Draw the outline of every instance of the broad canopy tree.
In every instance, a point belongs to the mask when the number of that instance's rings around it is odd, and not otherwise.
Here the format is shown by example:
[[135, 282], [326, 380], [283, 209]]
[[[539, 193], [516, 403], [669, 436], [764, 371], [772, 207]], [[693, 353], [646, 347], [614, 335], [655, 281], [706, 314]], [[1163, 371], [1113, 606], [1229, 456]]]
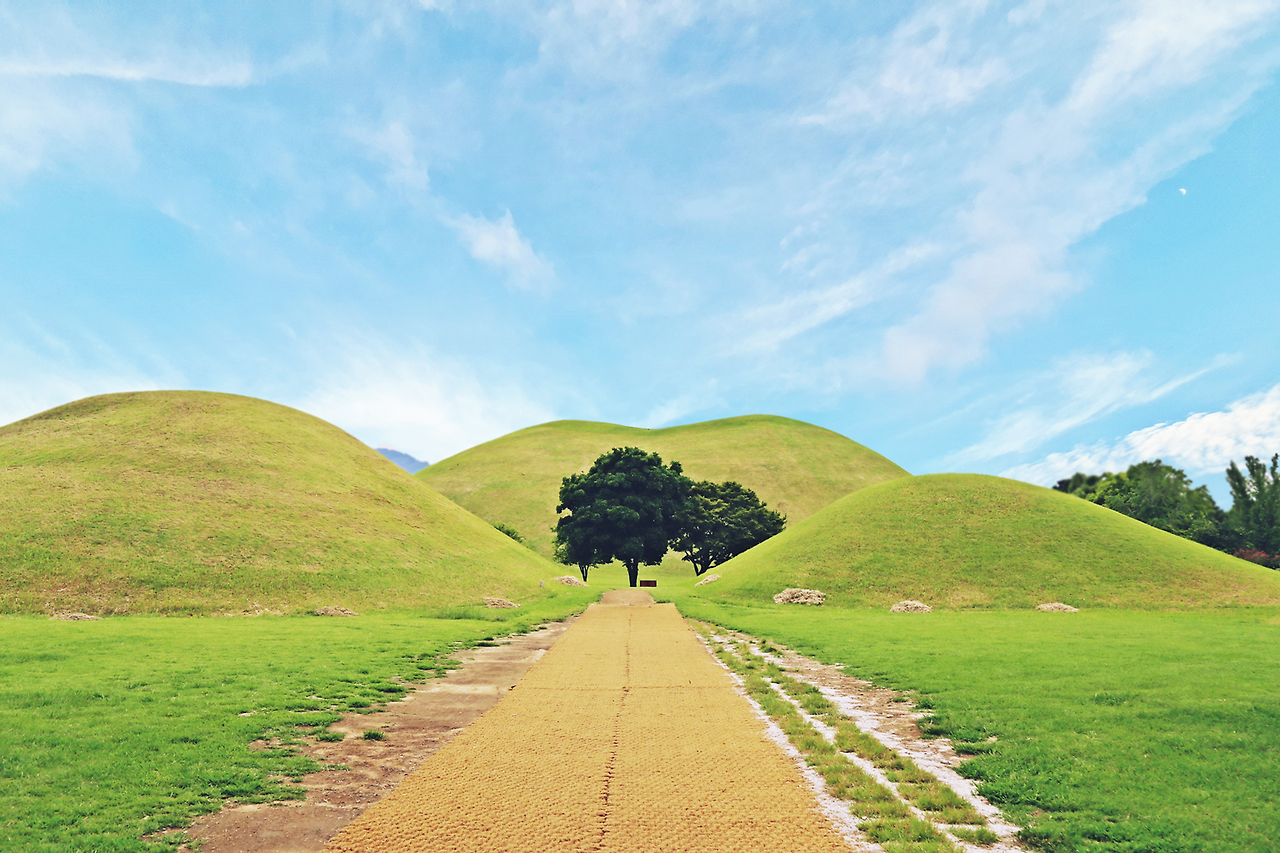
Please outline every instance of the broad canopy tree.
[[672, 543], [673, 550], [684, 554], [683, 559], [691, 563], [697, 576], [783, 531], [786, 517], [768, 509], [752, 491], [733, 481], [718, 483], [702, 481], [691, 484], [688, 498], [680, 516], [679, 533]]
[[556, 512], [563, 513], [556, 525], [556, 560], [578, 567], [585, 582], [591, 567], [618, 560], [627, 568], [630, 586], [637, 586], [639, 565], [658, 565], [671, 547], [684, 554], [697, 576], [783, 530], [786, 518], [768, 509], [753, 492], [737, 483], [693, 482], [684, 476], [679, 462], [664, 465], [660, 456], [634, 447], [615, 448], [600, 456], [587, 472], [563, 478]]
[[556, 556], [561, 562], [578, 566], [585, 582], [590, 568], [616, 559], [626, 566], [631, 588], [637, 585], [639, 564], [655, 565], [661, 562], [677, 532], [677, 517], [686, 499], [689, 483], [677, 461], [665, 467], [660, 456], [634, 447], [615, 448], [599, 457], [588, 472], [563, 478], [557, 513], [568, 511], [570, 515], [559, 518], [556, 529]]

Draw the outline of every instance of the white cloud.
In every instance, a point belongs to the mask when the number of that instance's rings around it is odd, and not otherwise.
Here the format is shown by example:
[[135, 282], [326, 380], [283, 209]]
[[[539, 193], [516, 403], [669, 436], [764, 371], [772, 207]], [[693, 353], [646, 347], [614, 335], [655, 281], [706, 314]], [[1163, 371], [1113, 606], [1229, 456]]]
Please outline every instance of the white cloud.
[[141, 370], [127, 358], [102, 342], [87, 336], [73, 343], [27, 320], [25, 330], [6, 328], [0, 340], [0, 425], [6, 425], [54, 407], [95, 395], [132, 391], [156, 390], [162, 387], [182, 387], [181, 375], [165, 366], [154, 372]]
[[[695, 0], [554, 0], [528, 3], [524, 11], [528, 27], [539, 40], [539, 60], [550, 64], [566, 66], [590, 83], [638, 78], [662, 53], [675, 36], [705, 17], [727, 7], [732, 10], [732, 3], [702, 2]], [[505, 12], [511, 9], [510, 4], [501, 4]]]
[[134, 157], [128, 110], [96, 98], [61, 91], [40, 81], [0, 79], [0, 189], [56, 162], [79, 162], [91, 168], [100, 168], [104, 162], [129, 163]]
[[290, 405], [334, 423], [370, 444], [391, 446], [433, 463], [463, 450], [517, 429], [555, 419], [551, 410], [527, 397], [527, 388], [511, 380], [484, 381], [467, 364], [440, 356], [422, 347], [395, 348], [349, 339], [327, 349], [315, 369], [320, 377], [313, 391]]
[[379, 130], [353, 129], [351, 135], [372, 150], [378, 159], [388, 165], [388, 181], [415, 190], [426, 190], [429, 184], [428, 168], [419, 162], [416, 153], [416, 142], [411, 132], [399, 121], [392, 121]]
[[529, 242], [516, 229], [511, 212], [507, 210], [501, 219], [494, 220], [466, 215], [448, 219], [447, 223], [457, 231], [460, 241], [472, 257], [482, 263], [506, 272], [512, 284], [520, 289], [540, 289], [554, 276], [553, 267], [546, 259], [536, 253]]
[[[1054, 309], [1088, 283], [1067, 270], [1071, 248], [1105, 222], [1143, 203], [1152, 186], [1207, 150], [1255, 91], [1269, 82], [1280, 56], [1267, 46], [1280, 6], [1277, 0], [1172, 3], [1146, 0], [1097, 8], [1034, 1], [1006, 12], [985, 3], [927, 3], [883, 37], [861, 39], [844, 82], [813, 111], [797, 110], [814, 143], [847, 145], [844, 160], [815, 178], [806, 203], [792, 203], [798, 222], [784, 273], [844, 280], [779, 303], [794, 306], [801, 320], [779, 313], [778, 342], [841, 317], [867, 318], [851, 337], [879, 343], [844, 360], [860, 377], [911, 385], [938, 371], [955, 373], [984, 359], [991, 339]], [[878, 244], [906, 246], [925, 241], [943, 247], [940, 268], [876, 278], [849, 260], [865, 253], [868, 232]], [[889, 296], [895, 300], [873, 313], [864, 309]]]
[[674, 421], [717, 406], [722, 406], [726, 403], [716, 392], [717, 381], [710, 380], [697, 389], [680, 394], [654, 407], [637, 425], [643, 428], [652, 429], [666, 426]]
[[1155, 401], [1207, 372], [1211, 367], [1163, 382], [1153, 381], [1146, 375], [1152, 361], [1151, 353], [1121, 352], [1107, 355], [1081, 354], [1060, 362], [1048, 373], [1024, 382], [1027, 391], [1020, 407], [990, 424], [982, 440], [952, 456], [947, 462], [954, 464], [989, 460], [1015, 454], [1024, 454], [1051, 441], [1059, 435], [1109, 414]]
[[112, 58], [99, 58], [76, 57], [60, 59], [23, 59], [10, 57], [0, 60], [0, 77], [91, 77], [128, 82], [165, 82], [198, 87], [245, 87], [254, 81], [253, 64], [247, 61], [224, 61], [213, 58], [195, 58], [179, 61], [157, 59], [138, 62]]
[[1114, 109], [1118, 105], [1163, 90], [1199, 81], [1214, 62], [1246, 40], [1257, 35], [1256, 26], [1275, 13], [1279, 5], [1273, 0], [1186, 0], [1172, 3], [1167, 0], [1144, 0], [1136, 4], [1135, 14], [1114, 24], [1086, 70], [1076, 81], [1064, 106], [1070, 111], [1088, 114]]
[[938, 253], [940, 247], [930, 244], [911, 245], [893, 253], [869, 269], [833, 286], [815, 288], [797, 293], [777, 302], [749, 309], [728, 319], [733, 330], [726, 335], [735, 341], [731, 348], [737, 351], [768, 351], [795, 337], [885, 296], [885, 285], [892, 277], [933, 257]]
[[896, 28], [876, 58], [872, 80], [865, 83], [860, 80], [867, 72], [860, 73], [830, 100], [824, 112], [801, 118], [801, 123], [824, 125], [836, 122], [868, 118], [874, 121], [905, 118], [938, 110], [949, 110], [971, 103], [985, 90], [1008, 79], [1012, 71], [1000, 56], [964, 61], [963, 54], [968, 47], [960, 37], [965, 26], [971, 25], [983, 10], [983, 4], [930, 5]]
[[1136, 462], [1159, 458], [1193, 474], [1218, 473], [1226, 469], [1231, 460], [1241, 464], [1245, 455], [1268, 457], [1280, 451], [1280, 384], [1268, 390], [1232, 402], [1222, 411], [1193, 414], [1181, 421], [1157, 424], [1131, 433], [1112, 443], [1102, 442], [1087, 446], [1078, 446], [1067, 452], [1051, 454], [1042, 460], [1009, 468], [1001, 475], [1034, 483], [1047, 485], [1080, 471], [1096, 473], [1123, 470]]

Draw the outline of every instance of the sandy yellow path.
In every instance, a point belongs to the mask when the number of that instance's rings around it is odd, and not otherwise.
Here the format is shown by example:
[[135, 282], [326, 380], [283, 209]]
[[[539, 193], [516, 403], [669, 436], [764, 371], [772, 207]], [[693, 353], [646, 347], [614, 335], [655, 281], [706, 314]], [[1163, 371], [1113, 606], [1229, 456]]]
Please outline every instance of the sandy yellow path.
[[595, 605], [588, 609], [508, 696], [464, 731], [384, 799], [343, 830], [325, 849], [335, 851], [539, 851], [848, 851], [817, 810], [812, 795], [791, 760], [763, 736], [764, 726], [732, 687], [731, 677], [710, 658], [672, 605]]

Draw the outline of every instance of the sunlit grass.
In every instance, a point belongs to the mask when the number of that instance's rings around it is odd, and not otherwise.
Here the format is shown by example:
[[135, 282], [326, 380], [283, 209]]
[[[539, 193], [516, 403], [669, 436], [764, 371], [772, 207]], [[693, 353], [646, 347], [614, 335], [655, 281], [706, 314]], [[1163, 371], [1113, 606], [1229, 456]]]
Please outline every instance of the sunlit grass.
[[567, 614], [599, 593], [569, 591], [551, 604], [505, 611], [507, 621], [437, 620], [402, 614], [341, 619], [312, 617], [204, 618], [116, 617], [97, 622], [57, 622], [35, 618], [0, 618], [0, 815], [0, 850], [44, 853], [97, 850], [136, 851], [156, 848], [140, 840], [145, 833], [185, 824], [187, 817], [217, 809], [224, 799], [255, 802], [299, 796], [294, 780], [319, 766], [288, 748], [302, 737], [339, 740], [325, 728], [349, 711], [374, 709], [404, 694], [403, 681], [421, 681], [444, 672], [457, 648]]
[[[676, 593], [682, 612], [781, 643], [881, 685], [907, 691], [934, 712], [921, 729], [951, 737], [959, 752], [971, 755], [962, 772], [981, 781], [979, 790], [1025, 830], [1022, 837], [1034, 848], [1051, 851], [1168, 851], [1172, 853], [1271, 853], [1280, 834], [1280, 613], [1273, 609], [1199, 613], [1104, 611], [1069, 615], [1008, 612], [936, 612], [923, 617], [826, 608], [714, 606]], [[839, 745], [883, 766], [876, 749], [847, 730], [839, 732]], [[903, 767], [893, 774], [907, 782], [911, 768]]]

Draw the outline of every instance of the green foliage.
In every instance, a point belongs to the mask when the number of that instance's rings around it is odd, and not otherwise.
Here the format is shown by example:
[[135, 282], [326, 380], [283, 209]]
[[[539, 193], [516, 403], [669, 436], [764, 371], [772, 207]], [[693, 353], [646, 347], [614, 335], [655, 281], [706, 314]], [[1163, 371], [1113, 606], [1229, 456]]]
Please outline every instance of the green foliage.
[[385, 741], [386, 737], [385, 732], [378, 730], [367, 730], [363, 732], [362, 739], [368, 741]]
[[1246, 455], [1244, 472], [1232, 461], [1227, 471], [1227, 478], [1233, 497], [1233, 506], [1230, 512], [1231, 523], [1243, 534], [1244, 546], [1274, 555], [1280, 554], [1280, 453], [1272, 456], [1269, 468], [1261, 459]]
[[827, 607], [793, 611], [781, 606], [749, 607], [710, 604], [672, 589], [682, 613], [764, 637], [826, 662], [843, 661], [847, 672], [884, 686], [926, 694], [935, 709], [934, 722], [954, 740], [991, 744], [961, 767], [1012, 821], [1026, 828], [1021, 838], [1034, 849], [1056, 853], [1271, 853], [1280, 834], [1280, 780], [1275, 759], [1280, 752], [1280, 608], [1186, 613], [1088, 610], [1065, 618], [1031, 612], [935, 612], [927, 620]]
[[1086, 499], [1090, 499], [1102, 483], [1114, 475], [1109, 472], [1099, 475], [1093, 475], [1077, 472], [1071, 478], [1059, 480], [1052, 489]]
[[1152, 526], [1221, 550], [1232, 550], [1233, 538], [1225, 524], [1227, 515], [1216, 505], [1206, 486], [1192, 488], [1190, 479], [1185, 472], [1157, 459], [1134, 464], [1125, 472], [1118, 474], [1103, 474], [1097, 481], [1092, 493], [1082, 495], [1088, 500]]
[[671, 544], [673, 549], [684, 554], [683, 559], [693, 564], [695, 575], [700, 575], [779, 533], [785, 528], [786, 517], [769, 509], [753, 491], [733, 481], [718, 483], [702, 481], [690, 484], [688, 498], [680, 512], [678, 533]]
[[937, 608], [1032, 608], [1044, 602], [1060, 601], [1080, 607], [1199, 608], [1255, 604], [1280, 606], [1280, 575], [1073, 497], [1028, 484], [989, 476], [948, 474], [902, 478], [857, 491], [719, 567], [720, 580], [689, 593], [711, 601], [769, 604], [776, 593], [790, 586], [824, 591], [828, 606], [887, 608], [904, 599], [917, 599]]
[[494, 528], [517, 542], [524, 543], [524, 537], [514, 528], [502, 522], [498, 522], [493, 525]]
[[677, 461], [665, 467], [660, 456], [634, 447], [615, 448], [600, 456], [585, 474], [575, 474], [562, 480], [557, 513], [570, 512], [558, 520], [556, 530], [556, 556], [561, 562], [578, 566], [585, 582], [590, 567], [618, 560], [627, 568], [630, 586], [637, 586], [639, 564], [654, 565], [660, 563], [677, 533], [678, 516], [687, 496], [688, 484]]

